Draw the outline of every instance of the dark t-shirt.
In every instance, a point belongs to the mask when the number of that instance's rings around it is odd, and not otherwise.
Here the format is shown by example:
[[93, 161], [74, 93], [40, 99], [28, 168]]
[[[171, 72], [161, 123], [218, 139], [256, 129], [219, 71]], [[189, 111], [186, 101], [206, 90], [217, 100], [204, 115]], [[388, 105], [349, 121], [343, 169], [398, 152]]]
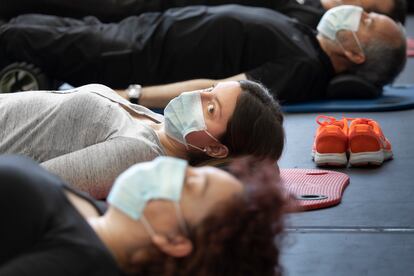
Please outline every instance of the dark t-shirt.
[[82, 21], [73, 19], [38, 15], [27, 15], [19, 17], [0, 28], [0, 55], [16, 60], [21, 60], [33, 63], [43, 69], [48, 75], [76, 86], [94, 82], [102, 83], [115, 88], [122, 88], [131, 83], [150, 85], [160, 84], [199, 78], [221, 79], [242, 73], [246, 73], [249, 79], [262, 81], [280, 101], [298, 101], [324, 97], [327, 84], [333, 75], [333, 69], [328, 57], [321, 49], [312, 29], [273, 10], [235, 5], [225, 5], [215, 7], [198, 6], [170, 9], [163, 13], [149, 13], [130, 17], [116, 24], [103, 24], [93, 18], [87, 18]]
[[21, 14], [30, 13], [40, 13], [78, 18], [91, 15], [96, 17], [103, 21], [110, 22], [114, 22], [119, 21], [129, 16], [138, 15], [145, 12], [155, 12], [164, 11], [170, 8], [194, 5], [213, 5], [236, 4], [268, 8], [281, 12], [288, 16], [294, 17], [301, 22], [314, 28], [325, 11], [319, 0], [153, 0], [149, 1], [145, 0], [120, 1], [106, 0], [74, 0], [70, 1], [64, 0], [3, 0], [0, 4], [0, 17], [7, 19]]
[[[68, 200], [64, 192], [65, 189], [61, 180], [41, 169], [31, 161], [20, 157], [1, 157], [0, 162], [1, 167], [0, 194], [0, 219], [1, 223], [0, 232], [0, 275], [5, 276], [43, 275], [52, 276], [80, 276], [84, 275], [109, 276], [121, 275], [113, 257], [89, 225]], [[97, 210], [104, 211], [101, 207], [96, 206]]]
[[[235, 5], [228, 5], [215, 7], [196, 6], [169, 10], [153, 21], [152, 25], [153, 31], [139, 51], [135, 51], [136, 70], [133, 74], [135, 82], [146, 84], [167, 83], [199, 78], [208, 78], [217, 79], [229, 77], [241, 73], [246, 73], [249, 79], [260, 81], [268, 87], [279, 100], [296, 101], [318, 98], [324, 96], [327, 84], [333, 75], [332, 65], [328, 57], [320, 47], [313, 30], [277, 12], [267, 9], [246, 7]], [[130, 29], [138, 29], [141, 17], [130, 17]], [[134, 34], [137, 39], [143, 35], [135, 31]]]

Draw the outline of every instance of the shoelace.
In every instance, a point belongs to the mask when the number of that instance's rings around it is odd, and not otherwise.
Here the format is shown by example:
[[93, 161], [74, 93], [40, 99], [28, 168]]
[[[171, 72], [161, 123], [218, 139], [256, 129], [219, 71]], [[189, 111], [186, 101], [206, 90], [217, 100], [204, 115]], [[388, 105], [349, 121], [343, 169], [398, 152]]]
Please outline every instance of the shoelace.
[[317, 115], [316, 121], [319, 125], [324, 126], [333, 124], [337, 123], [341, 123], [335, 117], [323, 115], [319, 115], [318, 117]]
[[367, 118], [346, 118], [347, 121], [354, 121], [358, 123], [364, 124], [368, 124], [371, 125], [371, 122], [375, 121], [374, 120]]
[[358, 123], [371, 125], [371, 121], [372, 122], [375, 120], [368, 118], [358, 118], [344, 117], [340, 120], [337, 120], [335, 117], [323, 115], [320, 115], [316, 117], [316, 121], [319, 125], [324, 126], [332, 124], [338, 123], [342, 125], [342, 120], [345, 119], [348, 121], [355, 121]]

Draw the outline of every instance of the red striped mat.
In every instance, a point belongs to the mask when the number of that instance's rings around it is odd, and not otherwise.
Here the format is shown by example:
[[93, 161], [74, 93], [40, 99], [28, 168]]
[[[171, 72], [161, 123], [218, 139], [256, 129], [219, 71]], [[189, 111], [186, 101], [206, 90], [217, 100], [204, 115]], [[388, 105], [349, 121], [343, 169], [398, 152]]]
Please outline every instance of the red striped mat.
[[280, 169], [282, 182], [281, 182], [286, 189], [294, 198], [296, 210], [302, 211], [330, 207], [340, 203], [343, 193], [349, 182], [349, 176], [343, 173], [327, 170], [305, 169]]

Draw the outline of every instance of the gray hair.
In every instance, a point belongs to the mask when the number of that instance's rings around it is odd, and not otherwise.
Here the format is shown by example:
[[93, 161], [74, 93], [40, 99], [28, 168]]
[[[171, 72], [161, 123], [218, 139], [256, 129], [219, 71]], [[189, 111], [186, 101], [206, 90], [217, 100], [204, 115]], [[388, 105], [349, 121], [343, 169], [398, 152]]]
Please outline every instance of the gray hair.
[[392, 83], [402, 70], [404, 67], [407, 59], [406, 54], [406, 41], [404, 37], [402, 44], [396, 46], [394, 41], [387, 41], [379, 39], [373, 39], [367, 44], [362, 47], [364, 51], [366, 59], [364, 63], [353, 66], [348, 72], [362, 78], [379, 87], [381, 87], [387, 84]]

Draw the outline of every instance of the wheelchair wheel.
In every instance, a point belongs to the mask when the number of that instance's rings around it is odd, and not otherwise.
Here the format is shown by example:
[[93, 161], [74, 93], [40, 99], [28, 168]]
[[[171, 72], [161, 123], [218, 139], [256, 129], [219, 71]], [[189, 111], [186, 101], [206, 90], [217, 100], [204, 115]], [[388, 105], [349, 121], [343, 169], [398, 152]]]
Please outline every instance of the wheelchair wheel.
[[46, 76], [40, 69], [31, 64], [23, 62], [17, 62], [8, 65], [0, 71], [0, 93], [8, 93], [21, 91], [38, 90], [49, 90], [54, 88], [53, 81]]

